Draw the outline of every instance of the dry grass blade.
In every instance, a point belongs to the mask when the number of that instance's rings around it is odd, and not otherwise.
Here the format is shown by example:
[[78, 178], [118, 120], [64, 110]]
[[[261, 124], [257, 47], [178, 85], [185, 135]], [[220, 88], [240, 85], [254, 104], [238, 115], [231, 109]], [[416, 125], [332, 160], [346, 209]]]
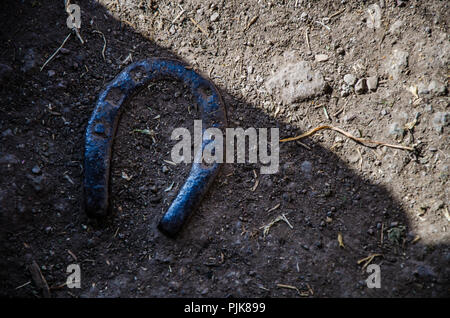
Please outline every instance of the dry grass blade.
[[203, 29], [198, 23], [199, 22], [195, 21], [192, 17], [189, 17], [189, 18], [194, 25], [203, 33], [207, 36], [209, 36], [208, 32]]
[[281, 221], [284, 221], [292, 230], [293, 228], [293, 227], [287, 219], [285, 215], [283, 214], [280, 215], [268, 224], [266, 225], [261, 227], [260, 229], [263, 229], [263, 237], [265, 238], [269, 232], [271, 227], [275, 224]]
[[42, 290], [43, 296], [45, 298], [50, 298], [50, 290], [45, 278], [44, 277], [40, 269], [38, 264], [34, 261], [30, 264], [29, 269], [32, 279], [37, 287]]
[[367, 257], [364, 258], [357, 261], [358, 266], [359, 265], [364, 262], [366, 262], [365, 263], [362, 268], [364, 270], [372, 261], [375, 257], [382, 256], [382, 254], [372, 254]]
[[345, 248], [345, 246], [343, 242], [343, 237], [341, 233], [338, 233], [338, 239], [339, 247]]
[[277, 284], [277, 287], [282, 288], [290, 289], [295, 290], [297, 291], [300, 296], [305, 297], [309, 296], [309, 293], [307, 292], [300, 292], [300, 290], [296, 287], [291, 285], [281, 284]]
[[93, 33], [97, 33], [101, 35], [103, 39], [104, 43], [102, 51], [102, 56], [104, 60], [105, 61], [106, 61], [105, 54], [106, 46], [107, 44], [106, 39], [103, 33], [97, 30], [94, 30]]
[[[328, 125], [324, 125], [312, 129], [298, 136], [282, 139], [281, 138], [280, 142], [284, 142], [295, 141], [304, 138], [308, 137], [318, 132], [318, 131], [327, 129], [336, 131], [353, 140], [367, 147], [373, 147], [384, 146], [392, 148], [401, 149], [403, 150], [414, 151], [414, 148], [400, 145], [396, 145], [390, 144], [383, 142], [365, 139], [356, 137], [345, 131], [339, 128], [332, 126]], [[371, 146], [366, 144], [375, 144], [375, 146]]]
[[63, 47], [69, 38], [70, 38], [71, 34], [72, 33], [69, 33], [60, 46], [46, 61], [42, 66], [40, 69], [41, 72], [47, 64], [52, 60]]

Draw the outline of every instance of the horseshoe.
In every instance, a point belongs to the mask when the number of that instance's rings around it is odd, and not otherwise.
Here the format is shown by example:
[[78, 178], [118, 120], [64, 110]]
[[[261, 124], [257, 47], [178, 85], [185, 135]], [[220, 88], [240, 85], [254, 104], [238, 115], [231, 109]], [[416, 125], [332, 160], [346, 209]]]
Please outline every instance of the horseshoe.
[[[100, 94], [87, 126], [85, 138], [84, 171], [84, 209], [88, 216], [94, 218], [101, 218], [109, 215], [109, 187], [111, 151], [123, 104], [133, 95], [146, 86], [149, 82], [164, 78], [173, 78], [184, 82], [190, 89], [201, 111], [202, 123], [203, 130], [209, 127], [225, 128], [227, 124], [226, 112], [224, 104], [218, 91], [212, 82], [204, 78], [181, 61], [159, 58], [151, 58], [131, 64], [117, 75]], [[158, 229], [168, 236], [174, 237], [199, 203], [218, 173], [221, 163], [216, 162], [208, 165], [203, 162], [199, 163], [193, 162], [190, 174], [171, 205], [158, 224]], [[204, 139], [201, 149], [195, 154], [196, 158], [200, 158], [206, 145], [214, 143], [213, 139]]]

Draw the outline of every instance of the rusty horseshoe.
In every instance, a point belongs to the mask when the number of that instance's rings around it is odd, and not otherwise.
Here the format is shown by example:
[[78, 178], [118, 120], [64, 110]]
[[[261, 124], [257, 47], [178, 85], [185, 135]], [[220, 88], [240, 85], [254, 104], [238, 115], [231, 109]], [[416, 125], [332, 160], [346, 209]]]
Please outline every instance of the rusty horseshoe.
[[[161, 58], [151, 58], [131, 64], [118, 74], [105, 88], [100, 94], [86, 129], [84, 155], [84, 205], [85, 211], [89, 217], [98, 218], [105, 217], [109, 212], [109, 186], [111, 151], [123, 104], [134, 94], [146, 86], [149, 82], [164, 78], [173, 78], [184, 82], [190, 89], [201, 111], [203, 130], [208, 127], [216, 127], [220, 129], [225, 129], [227, 122], [225, 106], [217, 89], [212, 82], [204, 78], [181, 61]], [[158, 227], [160, 231], [171, 237], [177, 234], [186, 220], [201, 200], [218, 173], [221, 163], [206, 164], [193, 162], [187, 179], [169, 208], [160, 221]], [[203, 139], [201, 151], [214, 140]], [[198, 153], [194, 156], [202, 155]]]

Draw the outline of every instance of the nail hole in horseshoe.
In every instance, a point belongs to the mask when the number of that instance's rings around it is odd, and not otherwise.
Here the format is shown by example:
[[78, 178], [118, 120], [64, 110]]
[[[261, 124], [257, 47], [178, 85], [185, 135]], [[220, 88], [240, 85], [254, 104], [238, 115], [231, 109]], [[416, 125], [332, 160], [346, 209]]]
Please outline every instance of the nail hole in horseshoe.
[[121, 89], [117, 87], [114, 87], [110, 89], [106, 96], [105, 101], [109, 103], [114, 106], [117, 106], [120, 102], [123, 99], [124, 95], [121, 90]]

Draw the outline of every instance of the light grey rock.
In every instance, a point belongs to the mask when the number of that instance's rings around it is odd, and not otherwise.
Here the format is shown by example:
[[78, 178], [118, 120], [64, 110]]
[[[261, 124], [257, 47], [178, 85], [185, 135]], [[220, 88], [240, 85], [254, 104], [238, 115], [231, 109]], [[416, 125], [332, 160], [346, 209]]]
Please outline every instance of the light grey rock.
[[328, 55], [324, 54], [318, 54], [316, 55], [315, 56], [315, 60], [318, 62], [323, 62], [328, 61], [329, 57]]
[[341, 94], [340, 92], [341, 97], [345, 97], [349, 95], [350, 95], [351, 91], [350, 85], [349, 87], [347, 84], [343, 84], [341, 90]]
[[211, 15], [210, 20], [211, 22], [215, 22], [218, 21], [220, 16], [218, 12], [215, 12]]
[[367, 90], [367, 85], [366, 80], [367, 79], [363, 78], [359, 80], [358, 80], [356, 84], [355, 85], [355, 92], [358, 94], [364, 94]]
[[435, 129], [438, 133], [442, 133], [443, 132], [443, 128], [447, 126], [450, 122], [450, 112], [437, 112], [434, 116], [432, 122]]
[[367, 12], [367, 20], [366, 18], [367, 23], [367, 27], [372, 29], [376, 29], [380, 28], [381, 24], [381, 19], [382, 15], [380, 6], [377, 4], [373, 4], [368, 7]]
[[423, 83], [419, 83], [417, 87], [418, 87], [418, 94], [421, 95], [426, 95], [430, 93], [429, 88], [428, 90], [428, 85], [427, 85]]
[[323, 76], [319, 71], [312, 70], [310, 64], [305, 61], [287, 63], [281, 66], [276, 73], [266, 79], [265, 86], [267, 91], [277, 97], [286, 104], [300, 101], [325, 94], [326, 85]]
[[397, 137], [402, 137], [404, 134], [404, 129], [398, 124], [400, 123], [395, 122], [394, 123], [393, 122], [389, 128], [389, 135], [393, 135]]
[[389, 33], [394, 34], [399, 32], [399, 30], [403, 25], [403, 21], [399, 20], [398, 20], [394, 22], [389, 29]]
[[378, 84], [378, 76], [372, 76], [367, 78], [367, 88], [371, 91], [376, 91]]
[[352, 86], [356, 83], [356, 77], [354, 75], [350, 74], [346, 74], [345, 76], [344, 74], [344, 81], [347, 85]]
[[301, 171], [306, 174], [311, 174], [312, 170], [312, 163], [309, 161], [303, 161], [300, 167]]
[[37, 165], [35, 165], [32, 169], [33, 174], [36, 174], [37, 175], [41, 173], [41, 170], [39, 166]]
[[397, 49], [394, 49], [391, 55], [387, 60], [384, 65], [385, 71], [386, 73], [389, 77], [390, 78], [394, 80], [398, 80], [400, 77], [402, 72], [407, 68], [408, 64], [409, 53], [405, 51]]
[[438, 81], [434, 80], [432, 80], [429, 85], [428, 88], [429, 92], [433, 95], [436, 96], [442, 96], [446, 94], [447, 90], [447, 89], [446, 85]]

